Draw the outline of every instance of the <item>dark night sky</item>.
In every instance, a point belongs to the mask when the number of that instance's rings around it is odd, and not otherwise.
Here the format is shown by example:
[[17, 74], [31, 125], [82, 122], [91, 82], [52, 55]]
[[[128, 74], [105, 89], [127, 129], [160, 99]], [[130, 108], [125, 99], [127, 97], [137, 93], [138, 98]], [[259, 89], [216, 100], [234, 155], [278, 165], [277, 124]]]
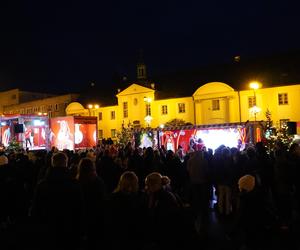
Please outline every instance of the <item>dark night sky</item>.
[[234, 3], [229, 1], [181, 1], [177, 0], [145, 1], [99, 1], [76, 0], [70, 1], [28, 1], [1, 1], [0, 14], [1, 27], [0, 48], [0, 83], [1, 89], [17, 87], [29, 90], [57, 92], [76, 92], [85, 88], [91, 81], [95, 81], [98, 87], [115, 88], [114, 79], [119, 75], [125, 75], [134, 80], [135, 66], [140, 49], [144, 50], [144, 57], [150, 75], [158, 75], [174, 70], [229, 61], [234, 55], [249, 56], [270, 53], [275, 53], [300, 48], [299, 15], [299, 8], [286, 1], [280, 1], [280, 5], [272, 1], [239, 1]]

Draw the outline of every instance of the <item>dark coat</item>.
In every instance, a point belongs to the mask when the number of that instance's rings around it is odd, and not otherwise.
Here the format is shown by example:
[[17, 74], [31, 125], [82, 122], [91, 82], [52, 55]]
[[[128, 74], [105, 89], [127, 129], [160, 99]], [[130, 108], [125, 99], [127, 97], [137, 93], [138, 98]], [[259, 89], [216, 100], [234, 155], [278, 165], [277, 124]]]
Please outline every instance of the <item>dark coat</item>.
[[62, 247], [76, 245], [83, 234], [82, 230], [84, 229], [83, 223], [84, 219], [83, 200], [82, 192], [79, 183], [75, 180], [71, 179], [66, 168], [60, 167], [53, 168], [50, 168], [46, 178], [38, 184], [35, 195], [33, 204], [32, 213], [38, 224], [50, 240], [49, 244]]

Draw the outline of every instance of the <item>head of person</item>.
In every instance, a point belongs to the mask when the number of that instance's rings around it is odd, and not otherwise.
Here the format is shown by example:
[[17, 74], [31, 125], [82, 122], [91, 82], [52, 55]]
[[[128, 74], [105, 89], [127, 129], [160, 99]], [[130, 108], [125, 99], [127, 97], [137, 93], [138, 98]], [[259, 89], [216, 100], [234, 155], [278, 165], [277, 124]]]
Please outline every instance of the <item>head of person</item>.
[[132, 193], [137, 193], [139, 188], [138, 179], [138, 178], [134, 172], [130, 171], [125, 171], [121, 176], [119, 180], [118, 185], [114, 192], [120, 192], [129, 194]]
[[241, 177], [238, 181], [238, 185], [240, 192], [247, 192], [247, 193], [252, 191], [255, 187], [255, 177], [251, 175], [245, 175]]
[[8, 159], [4, 154], [0, 156], [0, 167], [3, 166], [7, 165], [8, 163]]
[[53, 155], [51, 159], [51, 163], [52, 167], [67, 167], [68, 159], [67, 155], [65, 153], [59, 152], [54, 154]]
[[162, 176], [161, 181], [162, 181], [162, 185], [163, 189], [167, 190], [168, 191], [172, 191], [171, 185], [171, 181], [169, 177], [167, 176]]
[[148, 175], [145, 180], [145, 187], [147, 192], [150, 193], [154, 193], [162, 189], [163, 187], [162, 175], [161, 174], [157, 172], [153, 172]]
[[77, 174], [77, 179], [82, 181], [89, 180], [97, 176], [96, 169], [94, 162], [89, 158], [84, 158], [82, 159], [81, 159], [78, 165]]

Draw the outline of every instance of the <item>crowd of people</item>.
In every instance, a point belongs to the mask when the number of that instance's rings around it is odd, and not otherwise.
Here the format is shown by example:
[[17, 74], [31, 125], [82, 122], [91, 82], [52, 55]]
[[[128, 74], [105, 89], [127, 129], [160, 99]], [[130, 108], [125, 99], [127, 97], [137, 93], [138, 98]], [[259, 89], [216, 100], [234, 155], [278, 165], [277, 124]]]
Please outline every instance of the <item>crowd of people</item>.
[[[276, 228], [287, 230], [299, 227], [299, 201], [300, 189], [298, 180], [300, 165], [300, 146], [294, 143], [288, 148], [280, 143], [269, 153], [261, 142], [242, 151], [222, 145], [213, 152], [204, 147], [183, 154], [181, 147], [175, 152], [161, 148], [157, 149], [133, 147], [129, 142], [125, 147], [111, 144], [100, 144], [93, 149], [74, 152], [69, 150], [59, 151], [55, 148], [50, 151], [12, 152], [2, 151], [0, 157], [0, 232], [11, 232], [5, 242], [10, 246], [20, 243], [20, 239], [26, 238], [31, 248], [68, 249], [91, 249], [97, 246], [104, 246], [109, 249], [119, 249], [123, 248], [140, 249], [186, 248], [192, 241], [192, 237], [199, 237], [204, 240], [209, 236], [210, 210], [215, 211], [219, 219], [229, 219], [233, 221], [233, 226], [227, 237], [238, 246], [257, 247], [263, 234], [267, 231]], [[18, 225], [27, 225], [29, 234], [25, 237], [19, 237], [17, 231]]]

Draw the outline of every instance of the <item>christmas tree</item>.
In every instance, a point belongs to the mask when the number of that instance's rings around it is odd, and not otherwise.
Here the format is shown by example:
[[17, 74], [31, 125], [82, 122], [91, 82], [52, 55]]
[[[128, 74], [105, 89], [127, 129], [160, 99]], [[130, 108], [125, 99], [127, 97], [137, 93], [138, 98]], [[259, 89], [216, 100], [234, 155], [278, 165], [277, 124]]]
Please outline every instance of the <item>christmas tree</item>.
[[117, 140], [118, 144], [123, 145], [121, 146], [125, 146], [129, 143], [127, 142], [132, 142], [134, 138], [134, 132], [131, 124], [129, 122], [126, 128], [123, 122], [121, 131], [117, 133]]
[[269, 152], [273, 151], [276, 147], [279, 143], [280, 144], [288, 148], [289, 148], [291, 144], [293, 141], [293, 136], [288, 134], [288, 127], [286, 122], [284, 122], [278, 126], [277, 127], [273, 126], [273, 123], [271, 117], [271, 113], [267, 108], [266, 115], [266, 122], [265, 133], [266, 145]]
[[19, 142], [15, 139], [17, 138], [13, 138], [9, 143], [8, 147], [6, 148], [10, 151], [18, 151], [22, 149]]

